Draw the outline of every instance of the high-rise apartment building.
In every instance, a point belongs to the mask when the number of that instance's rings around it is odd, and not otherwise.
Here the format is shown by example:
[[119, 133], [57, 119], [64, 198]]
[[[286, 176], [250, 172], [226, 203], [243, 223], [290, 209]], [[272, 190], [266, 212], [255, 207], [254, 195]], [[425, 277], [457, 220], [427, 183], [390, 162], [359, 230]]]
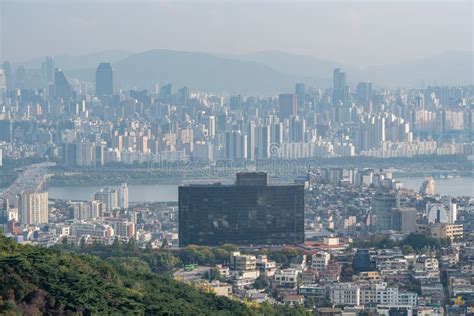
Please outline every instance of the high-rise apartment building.
[[346, 85], [346, 76], [345, 72], [343, 72], [338, 68], [334, 69], [333, 76], [333, 88], [332, 103], [335, 105], [339, 105], [337, 104], [343, 103], [343, 104], [347, 102], [348, 93], [348, 89]]
[[20, 218], [21, 224], [25, 225], [44, 224], [48, 224], [48, 192], [43, 192], [33, 191], [31, 192], [26, 192], [21, 194], [19, 200]]
[[127, 209], [129, 206], [129, 192], [128, 188], [127, 183], [122, 183], [118, 190], [118, 204], [119, 208], [123, 209]]
[[220, 245], [225, 243], [240, 244], [292, 244], [304, 242], [304, 187], [300, 185], [267, 185], [267, 173], [238, 173], [236, 183], [232, 185], [215, 184], [179, 186], [179, 238], [180, 246], [185, 246], [190, 244], [205, 245]]
[[112, 188], [104, 188], [95, 194], [95, 198], [94, 199], [103, 203], [107, 212], [113, 211], [113, 210], [118, 208], [118, 191]]

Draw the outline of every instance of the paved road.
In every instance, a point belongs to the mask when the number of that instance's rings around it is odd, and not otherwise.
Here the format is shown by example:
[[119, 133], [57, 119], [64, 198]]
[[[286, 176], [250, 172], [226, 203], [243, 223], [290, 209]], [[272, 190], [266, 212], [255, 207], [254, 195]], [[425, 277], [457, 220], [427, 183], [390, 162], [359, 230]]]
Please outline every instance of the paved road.
[[47, 176], [48, 167], [54, 166], [56, 164], [53, 162], [44, 162], [42, 163], [34, 164], [27, 167], [18, 177], [12, 185], [0, 193], [0, 198], [8, 198], [11, 202], [15, 201], [15, 196], [23, 192], [28, 191], [38, 190], [42, 189], [44, 182]]

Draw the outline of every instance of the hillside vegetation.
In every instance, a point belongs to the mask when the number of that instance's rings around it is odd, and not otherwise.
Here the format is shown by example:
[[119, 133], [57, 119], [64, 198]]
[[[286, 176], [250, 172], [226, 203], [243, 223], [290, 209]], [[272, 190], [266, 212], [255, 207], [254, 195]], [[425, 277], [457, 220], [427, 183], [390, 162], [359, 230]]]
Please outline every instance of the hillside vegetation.
[[111, 257], [105, 260], [91, 254], [76, 254], [62, 250], [20, 245], [9, 239], [2, 236], [0, 240], [0, 314], [5, 315], [71, 314], [84, 315], [131, 314], [145, 315], [259, 315], [300, 314], [304, 311], [286, 306], [273, 306], [266, 304], [256, 307], [252, 307], [237, 301], [207, 293], [192, 286], [151, 271], [149, 264], [137, 257]]

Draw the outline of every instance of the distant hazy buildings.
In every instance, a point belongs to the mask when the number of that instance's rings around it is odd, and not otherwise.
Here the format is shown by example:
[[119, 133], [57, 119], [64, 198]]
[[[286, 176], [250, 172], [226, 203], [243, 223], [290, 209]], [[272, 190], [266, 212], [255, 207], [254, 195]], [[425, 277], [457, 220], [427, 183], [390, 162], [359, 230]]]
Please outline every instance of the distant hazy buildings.
[[13, 125], [11, 120], [5, 119], [4, 120], [0, 120], [0, 141], [11, 142], [13, 141]]
[[304, 83], [296, 83], [295, 86], [295, 93], [297, 97], [297, 102], [298, 108], [302, 108], [305, 102], [306, 94], [306, 88]]
[[242, 244], [292, 244], [304, 242], [304, 189], [302, 185], [267, 185], [267, 173], [237, 173], [237, 182], [233, 185], [212, 184], [206, 185], [188, 185], [179, 187], [179, 238], [180, 246], [185, 246], [190, 244], [205, 245], [220, 245], [225, 243]]
[[113, 95], [113, 72], [112, 67], [110, 63], [100, 63], [97, 69], [95, 74], [96, 90], [96, 96], [102, 97], [103, 96], [109, 96]]
[[42, 74], [43, 80], [46, 86], [48, 86], [54, 82], [54, 67], [55, 65], [53, 57], [47, 56], [45, 62], [42, 63]]
[[348, 92], [348, 88], [346, 85], [346, 73], [341, 71], [339, 68], [335, 68], [333, 72], [333, 88], [332, 103], [335, 105], [343, 104], [347, 102], [349, 91]]
[[6, 105], [7, 91], [7, 81], [5, 71], [4, 69], [0, 69], [0, 105]]
[[292, 116], [297, 115], [297, 95], [295, 94], [280, 94], [279, 97], [279, 109], [280, 119], [284, 120], [289, 118]]
[[371, 105], [372, 93], [372, 83], [370, 82], [359, 82], [357, 86], [356, 91], [357, 100], [360, 104], [364, 106], [365, 110], [369, 113], [373, 112], [372, 111]]
[[56, 69], [54, 75], [54, 96], [63, 99], [65, 103], [72, 95], [72, 89], [65, 75], [61, 69], [57, 68]]
[[116, 188], [108, 187], [100, 189], [95, 195], [94, 198], [97, 201], [103, 203], [104, 207], [107, 212], [110, 212], [116, 209], [127, 209], [129, 206], [129, 194], [128, 187], [126, 183], [122, 183], [120, 187]]

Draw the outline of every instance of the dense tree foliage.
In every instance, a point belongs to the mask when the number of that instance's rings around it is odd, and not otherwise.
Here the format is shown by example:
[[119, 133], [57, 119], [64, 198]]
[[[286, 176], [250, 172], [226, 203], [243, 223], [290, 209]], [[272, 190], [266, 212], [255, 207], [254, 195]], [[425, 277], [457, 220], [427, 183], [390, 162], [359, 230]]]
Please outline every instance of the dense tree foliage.
[[396, 241], [392, 240], [389, 236], [383, 235], [373, 235], [368, 238], [363, 239], [355, 240], [352, 246], [358, 248], [378, 248], [383, 249], [397, 247], [401, 247], [403, 251], [407, 254], [416, 251], [420, 251], [428, 247], [434, 249], [438, 249], [449, 246], [450, 241], [446, 239], [439, 239], [435, 238], [422, 234], [411, 233], [400, 241]]
[[83, 245], [84, 249], [95, 247], [97, 252], [102, 254], [106, 260], [90, 254], [74, 254], [63, 250], [19, 245], [13, 241], [2, 236], [0, 242], [0, 314], [12, 315], [21, 314], [29, 315], [48, 314], [97, 314], [101, 315], [108, 314], [197, 315], [219, 314], [224, 315], [277, 315], [281, 314], [298, 315], [303, 314], [305, 310], [283, 306], [273, 306], [266, 304], [256, 307], [248, 306], [240, 302], [206, 293], [191, 286], [157, 274], [152, 271], [167, 270], [160, 265], [174, 266], [176, 258], [167, 252], [145, 253], [134, 256], [105, 255], [104, 248], [116, 254], [120, 252], [131, 253], [135, 251], [132, 244], [124, 248], [116, 245], [102, 248], [98, 245], [88, 246]]
[[290, 247], [286, 247], [280, 250], [270, 250], [266, 252], [266, 253], [269, 258], [270, 259], [282, 264], [282, 267], [285, 268], [289, 267], [290, 263], [301, 254], [300, 253], [299, 251], [293, 248]]

